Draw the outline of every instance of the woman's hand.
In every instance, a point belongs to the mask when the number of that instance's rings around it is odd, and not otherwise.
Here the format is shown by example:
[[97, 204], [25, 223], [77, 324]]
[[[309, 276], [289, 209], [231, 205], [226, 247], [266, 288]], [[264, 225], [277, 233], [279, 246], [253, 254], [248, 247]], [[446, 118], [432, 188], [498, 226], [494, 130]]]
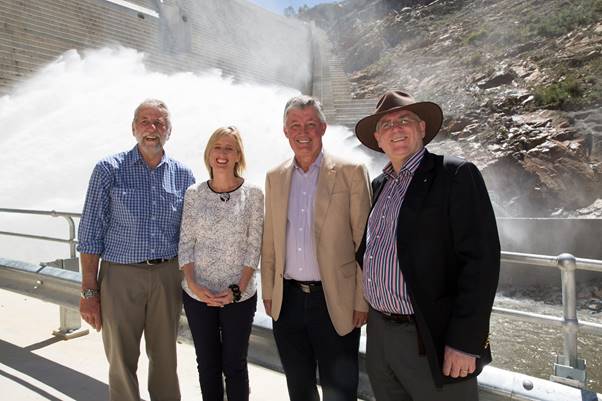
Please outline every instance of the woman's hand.
[[207, 288], [200, 285], [195, 282], [188, 282], [188, 287], [199, 300], [204, 303], [208, 306], [217, 307], [223, 307], [224, 304], [220, 301], [220, 297], [216, 294], [215, 294]]
[[215, 295], [215, 300], [221, 303], [222, 306], [233, 303], [233, 294], [232, 292], [229, 288]]

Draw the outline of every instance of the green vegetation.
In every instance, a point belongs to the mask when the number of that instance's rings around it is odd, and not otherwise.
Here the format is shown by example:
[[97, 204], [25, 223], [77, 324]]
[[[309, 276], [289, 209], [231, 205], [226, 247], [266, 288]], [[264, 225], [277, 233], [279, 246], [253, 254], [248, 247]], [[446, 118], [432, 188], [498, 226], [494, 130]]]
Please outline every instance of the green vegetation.
[[468, 58], [467, 62], [468, 60], [467, 64], [471, 66], [478, 66], [482, 64], [484, 60], [483, 61], [483, 57], [481, 53], [474, 53]]
[[602, 59], [596, 58], [580, 67], [578, 71], [570, 70], [565, 67], [561, 67], [557, 73], [559, 77], [563, 77], [554, 83], [533, 88], [536, 105], [547, 108], [572, 109], [602, 104]]
[[479, 42], [485, 39], [488, 35], [488, 34], [485, 30], [481, 29], [480, 30], [471, 32], [468, 36], [465, 37], [464, 42], [467, 45], [475, 45]]
[[536, 87], [534, 91], [535, 103], [539, 106], [553, 108], [562, 108], [563, 105], [570, 103], [574, 103], [574, 99], [581, 97], [583, 94], [583, 90], [578, 80], [573, 76], [567, 76], [564, 80], [545, 86]]
[[598, 21], [602, 18], [602, 0], [583, 0], [575, 2], [565, 3], [565, 7], [556, 13], [537, 18], [529, 25], [529, 29], [532, 34], [548, 37], [555, 37], [560, 36], [569, 32], [576, 28]]

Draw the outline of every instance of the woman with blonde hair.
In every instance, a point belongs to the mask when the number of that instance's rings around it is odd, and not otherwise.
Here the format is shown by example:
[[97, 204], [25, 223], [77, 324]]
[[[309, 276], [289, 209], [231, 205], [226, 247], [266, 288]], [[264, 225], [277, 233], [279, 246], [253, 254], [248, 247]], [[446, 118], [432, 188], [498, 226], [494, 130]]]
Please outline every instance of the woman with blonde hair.
[[232, 401], [249, 401], [249, 385], [247, 363], [248, 344], [257, 300], [255, 275], [260, 255], [263, 219], [263, 193], [259, 188], [246, 183], [242, 177], [245, 166], [245, 158], [241, 136], [236, 127], [224, 127], [216, 130], [210, 137], [204, 152], [205, 163], [209, 172], [210, 180], [190, 186], [185, 195], [178, 258], [185, 277], [182, 282], [184, 306], [196, 352], [200, 386], [204, 401], [224, 401], [222, 373], [225, 377], [227, 400]]

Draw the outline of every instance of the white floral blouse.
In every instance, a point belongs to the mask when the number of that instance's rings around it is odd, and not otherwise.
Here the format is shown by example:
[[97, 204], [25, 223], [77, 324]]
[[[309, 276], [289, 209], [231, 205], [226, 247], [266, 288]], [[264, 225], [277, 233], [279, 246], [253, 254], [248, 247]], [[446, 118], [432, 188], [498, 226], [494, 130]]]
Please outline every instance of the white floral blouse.
[[[257, 270], [260, 256], [263, 223], [264, 197], [260, 188], [244, 183], [232, 192], [219, 194], [213, 191], [205, 181], [188, 187], [185, 195], [181, 228], [178, 257], [180, 267], [192, 262], [194, 263], [194, 276], [198, 284], [216, 292], [224, 291], [232, 284], [238, 284], [244, 266]], [[241, 302], [255, 295], [257, 287], [255, 271], [249, 283], [242, 295]], [[192, 297], [199, 300], [192, 292], [184, 279], [182, 283], [183, 290]]]

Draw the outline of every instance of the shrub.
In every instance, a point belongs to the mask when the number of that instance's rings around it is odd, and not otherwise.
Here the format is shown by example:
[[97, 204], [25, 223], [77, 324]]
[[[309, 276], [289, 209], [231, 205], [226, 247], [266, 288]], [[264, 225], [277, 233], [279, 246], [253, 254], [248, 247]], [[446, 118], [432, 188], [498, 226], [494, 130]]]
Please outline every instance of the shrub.
[[563, 9], [558, 12], [535, 20], [530, 29], [532, 33], [548, 37], [556, 37], [567, 33], [578, 27], [590, 24], [599, 20], [602, 16], [602, 0], [582, 0], [573, 5], [566, 5]]
[[563, 80], [546, 86], [542, 86], [535, 88], [534, 93], [535, 99], [535, 103], [539, 106], [553, 108], [559, 108], [574, 99], [581, 97], [583, 93], [581, 86], [577, 80], [573, 77], [568, 77]]
[[464, 40], [465, 45], [475, 45], [480, 41], [484, 40], [487, 36], [487, 32], [481, 29], [481, 30], [471, 32]]

